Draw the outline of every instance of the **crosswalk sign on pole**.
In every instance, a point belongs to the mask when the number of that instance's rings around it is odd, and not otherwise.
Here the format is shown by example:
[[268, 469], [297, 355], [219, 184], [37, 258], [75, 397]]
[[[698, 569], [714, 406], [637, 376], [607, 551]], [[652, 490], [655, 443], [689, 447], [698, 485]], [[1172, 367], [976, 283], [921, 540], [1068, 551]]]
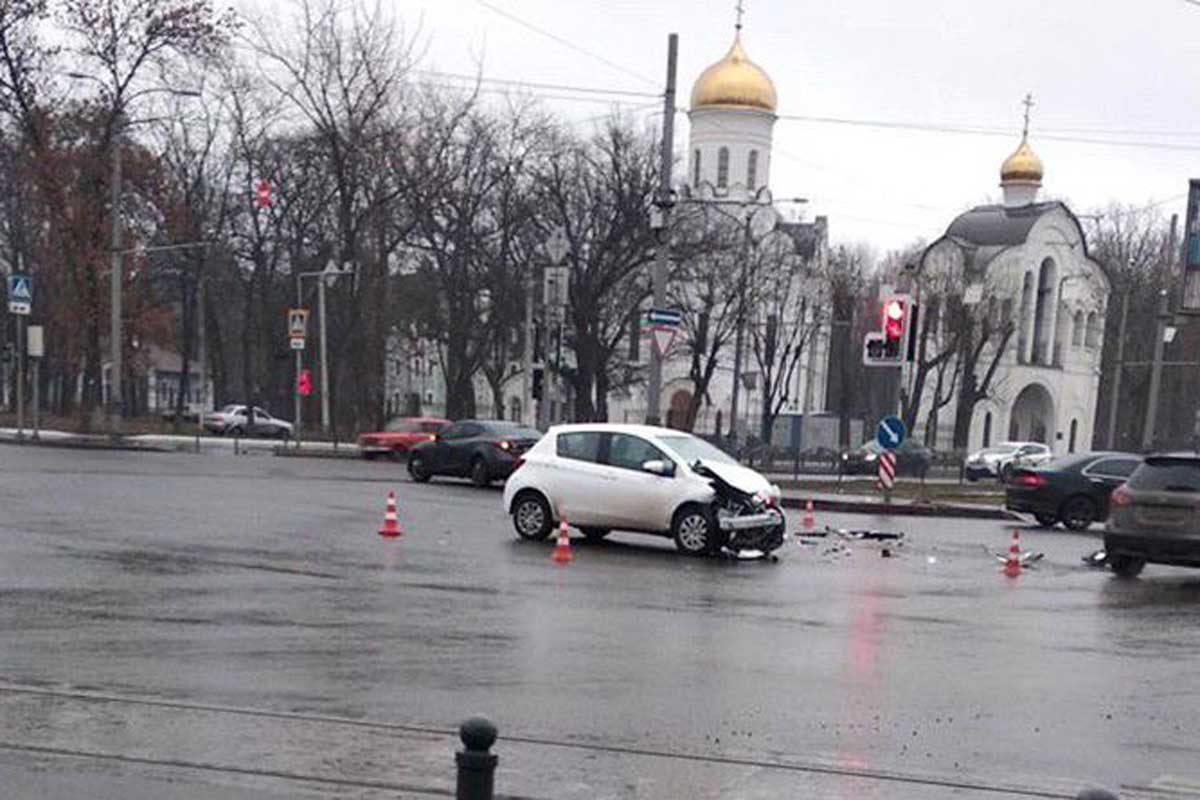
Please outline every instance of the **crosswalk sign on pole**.
[[14, 273], [8, 277], [8, 308], [11, 313], [21, 315], [30, 315], [33, 301], [33, 278], [28, 274]]

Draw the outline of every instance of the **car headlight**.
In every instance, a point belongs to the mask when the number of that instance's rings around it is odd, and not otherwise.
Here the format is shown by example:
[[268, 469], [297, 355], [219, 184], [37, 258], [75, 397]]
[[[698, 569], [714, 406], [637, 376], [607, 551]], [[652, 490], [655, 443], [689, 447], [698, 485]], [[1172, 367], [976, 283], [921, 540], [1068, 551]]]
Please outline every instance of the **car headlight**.
[[782, 492], [781, 487], [777, 484], [772, 483], [770, 486], [770, 496], [778, 501], [782, 496]]
[[869, 453], [865, 455], [865, 460], [869, 462], [877, 460], [877, 454], [873, 453]]

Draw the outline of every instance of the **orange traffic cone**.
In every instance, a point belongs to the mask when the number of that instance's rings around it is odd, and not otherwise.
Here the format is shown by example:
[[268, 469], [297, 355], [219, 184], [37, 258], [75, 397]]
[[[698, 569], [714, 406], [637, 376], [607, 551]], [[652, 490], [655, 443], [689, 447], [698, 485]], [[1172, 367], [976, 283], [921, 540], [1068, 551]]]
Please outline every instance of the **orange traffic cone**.
[[810, 500], [807, 502], [805, 514], [802, 520], [802, 525], [805, 530], [812, 530], [815, 526], [814, 508], [813, 501]]
[[1004, 574], [1010, 578], [1016, 578], [1022, 573], [1021, 554], [1019, 539], [1019, 532], [1014, 528], [1012, 535], [1012, 541], [1007, 559], [1004, 566]]
[[557, 543], [552, 556], [553, 560], [560, 565], [564, 565], [570, 562], [573, 558], [570, 546], [567, 520], [564, 519], [560, 521]]
[[387, 503], [384, 521], [382, 526], [379, 530], [379, 535], [385, 537], [394, 538], [402, 536], [403, 532], [398, 522], [397, 505], [397, 499], [394, 491], [389, 490], [387, 496]]

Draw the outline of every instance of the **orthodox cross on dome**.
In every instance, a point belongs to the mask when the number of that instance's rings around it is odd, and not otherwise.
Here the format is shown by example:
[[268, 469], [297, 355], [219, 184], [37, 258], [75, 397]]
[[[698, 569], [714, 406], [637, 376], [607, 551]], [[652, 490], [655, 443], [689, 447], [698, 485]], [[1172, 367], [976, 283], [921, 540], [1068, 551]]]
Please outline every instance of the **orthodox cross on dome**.
[[1030, 92], [1025, 97], [1022, 104], [1025, 106], [1024, 119], [1023, 138], [1027, 138], [1029, 131], [1030, 118], [1032, 109], [1035, 104], [1032, 93]]
[[742, 23], [744, 12], [743, 0], [738, 0], [736, 7], [736, 19], [735, 28], [738, 32], [742, 29], [743, 23]]

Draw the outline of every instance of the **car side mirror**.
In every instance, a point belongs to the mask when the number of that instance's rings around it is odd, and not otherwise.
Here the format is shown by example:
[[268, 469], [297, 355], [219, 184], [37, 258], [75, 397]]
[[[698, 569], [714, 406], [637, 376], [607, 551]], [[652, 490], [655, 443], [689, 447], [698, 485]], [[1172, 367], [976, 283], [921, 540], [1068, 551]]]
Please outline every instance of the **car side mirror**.
[[643, 471], [663, 477], [673, 477], [675, 473], [675, 467], [674, 463], [663, 460], [651, 460], [643, 463], [642, 466]]

